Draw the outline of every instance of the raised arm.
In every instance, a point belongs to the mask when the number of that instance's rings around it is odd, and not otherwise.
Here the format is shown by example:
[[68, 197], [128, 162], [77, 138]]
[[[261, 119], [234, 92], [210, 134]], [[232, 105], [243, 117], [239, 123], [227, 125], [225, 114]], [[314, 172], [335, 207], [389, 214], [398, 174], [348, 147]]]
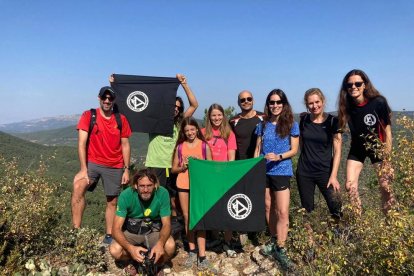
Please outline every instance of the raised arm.
[[184, 117], [191, 117], [194, 113], [198, 107], [198, 103], [196, 98], [193, 93], [190, 87], [188, 86], [186, 77], [185, 76], [181, 74], [177, 74], [176, 76], [177, 78], [180, 82], [187, 96], [190, 106], [186, 109], [184, 113]]

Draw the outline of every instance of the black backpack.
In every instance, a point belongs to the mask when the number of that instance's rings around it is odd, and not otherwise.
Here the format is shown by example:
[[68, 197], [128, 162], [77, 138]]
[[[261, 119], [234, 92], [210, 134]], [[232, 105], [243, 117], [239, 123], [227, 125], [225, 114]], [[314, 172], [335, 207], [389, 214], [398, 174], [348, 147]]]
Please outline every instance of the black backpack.
[[[89, 126], [88, 135], [87, 146], [89, 143], [90, 133], [91, 133], [96, 123], [96, 118], [97, 114], [96, 113], [96, 109], [92, 108], [90, 109], [91, 115], [90, 123]], [[117, 124], [117, 128], [119, 129], [120, 133], [122, 133], [122, 123], [121, 116], [117, 109], [114, 109], [114, 113]]]

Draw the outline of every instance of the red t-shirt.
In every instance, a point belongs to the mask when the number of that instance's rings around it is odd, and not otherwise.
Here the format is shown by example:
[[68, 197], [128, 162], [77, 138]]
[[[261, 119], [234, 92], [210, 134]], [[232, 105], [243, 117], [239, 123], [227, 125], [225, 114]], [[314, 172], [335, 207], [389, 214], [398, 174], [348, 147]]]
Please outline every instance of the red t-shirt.
[[[122, 128], [122, 134], [120, 134], [114, 113], [109, 119], [104, 118], [101, 114], [99, 107], [96, 111], [96, 123], [93, 128], [89, 138], [89, 146], [87, 151], [88, 155], [87, 157], [88, 161], [94, 163], [105, 166], [115, 168], [122, 168], [124, 164], [122, 153], [121, 138], [129, 138], [131, 131], [129, 124], [125, 116], [121, 114]], [[83, 113], [79, 121], [77, 128], [88, 132], [91, 118], [91, 113], [89, 109]]]

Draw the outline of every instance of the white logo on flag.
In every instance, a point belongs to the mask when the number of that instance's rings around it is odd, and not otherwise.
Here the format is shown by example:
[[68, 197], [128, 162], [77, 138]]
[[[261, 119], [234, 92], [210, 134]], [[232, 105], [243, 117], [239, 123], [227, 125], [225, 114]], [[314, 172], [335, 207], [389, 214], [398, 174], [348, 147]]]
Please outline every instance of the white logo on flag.
[[140, 112], [146, 109], [148, 105], [149, 101], [148, 96], [143, 92], [139, 91], [135, 91], [130, 94], [129, 95], [126, 101], [127, 105], [132, 111], [136, 112]]
[[373, 126], [376, 122], [376, 118], [375, 116], [371, 114], [367, 114], [364, 118], [364, 123], [369, 126]]
[[229, 200], [227, 204], [227, 208], [230, 215], [232, 217], [238, 220], [240, 220], [244, 219], [250, 215], [252, 208], [252, 204], [250, 199], [249, 198], [249, 197], [244, 194], [237, 194], [232, 196]]

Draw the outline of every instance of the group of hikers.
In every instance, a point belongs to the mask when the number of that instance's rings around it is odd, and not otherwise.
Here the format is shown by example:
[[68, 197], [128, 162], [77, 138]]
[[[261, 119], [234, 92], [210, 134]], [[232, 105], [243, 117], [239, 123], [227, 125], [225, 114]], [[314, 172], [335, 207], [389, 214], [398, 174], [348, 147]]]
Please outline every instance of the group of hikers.
[[[188, 252], [184, 266], [190, 268], [196, 265], [198, 269], [217, 272], [206, 257], [206, 231], [189, 231], [189, 203], [190, 185], [188, 169], [188, 158], [193, 158], [218, 161], [231, 161], [263, 156], [266, 161], [265, 215], [271, 238], [260, 250], [263, 255], [274, 257], [284, 269], [292, 266], [285, 248], [289, 225], [290, 180], [294, 173], [292, 159], [300, 150], [296, 173], [296, 179], [302, 208], [311, 213], [314, 208], [315, 185], [324, 197], [332, 217], [338, 220], [342, 217], [338, 172], [341, 159], [342, 134], [348, 124], [351, 138], [351, 145], [346, 161], [346, 179], [345, 186], [357, 213], [361, 213], [361, 201], [358, 193], [359, 179], [365, 159], [369, 158], [376, 171], [382, 198], [382, 208], [385, 214], [395, 202], [390, 185], [393, 175], [387, 156], [392, 148], [391, 110], [386, 100], [374, 86], [363, 71], [354, 69], [346, 74], [341, 84], [338, 101], [338, 117], [325, 112], [326, 97], [319, 88], [308, 89], [304, 95], [304, 104], [308, 112], [301, 114], [299, 123], [294, 121], [294, 115], [286, 93], [279, 88], [268, 92], [263, 113], [254, 109], [254, 97], [250, 91], [244, 90], [238, 94], [237, 102], [241, 112], [228, 120], [222, 106], [215, 103], [209, 107], [203, 129], [192, 116], [198, 107], [198, 103], [184, 75], [177, 74], [190, 106], [185, 110], [183, 100], [176, 96], [173, 132], [171, 136], [150, 134], [145, 166], [130, 179], [130, 127], [124, 115], [112, 112], [117, 93], [110, 87], [102, 87], [98, 96], [100, 108], [83, 112], [77, 127], [79, 134], [78, 150], [81, 168], [74, 178], [72, 201], [72, 219], [74, 228], [80, 228], [85, 204], [85, 194], [94, 188], [101, 178], [107, 200], [105, 216], [106, 224], [106, 235], [103, 242], [110, 245], [108, 250], [116, 260], [131, 260], [141, 264], [147, 257], [160, 266], [174, 255], [176, 245], [171, 233], [171, 221], [182, 215], [184, 222]], [[233, 234], [230, 229], [224, 229], [223, 251], [229, 258], [237, 255], [232, 240]], [[207, 236], [213, 243], [219, 239], [219, 234], [214, 231]], [[131, 183], [125, 190], [120, 187]]]

